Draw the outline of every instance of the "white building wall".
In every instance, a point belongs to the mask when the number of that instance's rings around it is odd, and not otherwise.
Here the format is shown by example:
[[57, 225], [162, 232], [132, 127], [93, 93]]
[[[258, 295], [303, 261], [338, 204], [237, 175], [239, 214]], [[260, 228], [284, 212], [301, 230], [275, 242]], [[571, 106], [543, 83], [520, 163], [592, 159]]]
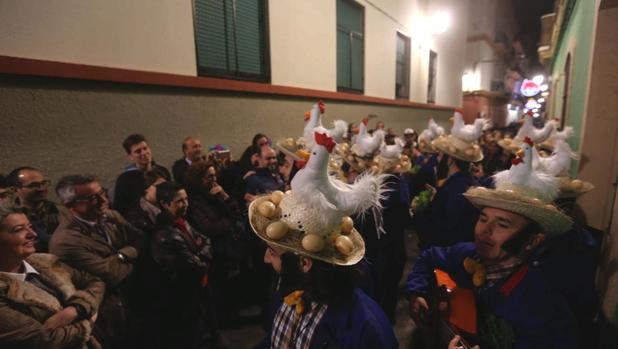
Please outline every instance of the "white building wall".
[[196, 75], [196, 63], [191, 0], [86, 0], [1, 0], [0, 5], [0, 55], [111, 67], [187, 75]]
[[[197, 74], [191, 0], [91, 0], [87, 1], [69, 0], [1, 0], [0, 5], [0, 55], [193, 76]], [[438, 52], [436, 104], [456, 106], [461, 104], [461, 77], [463, 70], [463, 56], [467, 27], [467, 0], [356, 0], [365, 10], [365, 95], [395, 99], [395, 74], [396, 34], [398, 30], [411, 37], [410, 81], [410, 101], [423, 103], [427, 101], [429, 49]], [[336, 92], [336, 0], [270, 0], [268, 18], [272, 84]], [[449, 11], [453, 22], [446, 33], [436, 36], [429, 34], [428, 17], [437, 9]]]
[[269, 5], [269, 18], [271, 74], [271, 82], [275, 85], [289, 86], [331, 91], [336, 91], [336, 58], [336, 2], [332, 0], [315, 0], [311, 1], [299, 0], [270, 0]]

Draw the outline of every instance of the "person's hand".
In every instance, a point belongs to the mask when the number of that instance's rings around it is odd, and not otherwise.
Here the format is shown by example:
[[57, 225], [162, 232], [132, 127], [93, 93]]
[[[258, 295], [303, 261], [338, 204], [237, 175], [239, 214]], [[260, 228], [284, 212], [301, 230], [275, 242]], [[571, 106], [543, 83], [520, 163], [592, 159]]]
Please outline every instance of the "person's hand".
[[248, 204], [255, 200], [256, 196], [248, 193], [247, 192], [244, 196], [244, 198], [247, 204]]
[[417, 296], [410, 299], [410, 314], [412, 318], [417, 325], [423, 324], [425, 322], [425, 318], [429, 311], [429, 308], [426, 300], [423, 297]]
[[[464, 346], [460, 346], [458, 345], [460, 342], [461, 338], [459, 335], [455, 335], [452, 340], [449, 342], [448, 349], [464, 349]], [[477, 345], [471, 348], [472, 349], [479, 349], [481, 348]]]
[[227, 199], [229, 196], [219, 184], [215, 183], [214, 183], [209, 193], [214, 196], [219, 195], [221, 195], [223, 199]]
[[43, 329], [55, 329], [66, 326], [74, 321], [77, 317], [78, 313], [75, 307], [69, 306], [57, 312], [46, 320], [43, 325]]
[[430, 202], [433, 201], [434, 198], [437, 192], [437, 189], [434, 187], [428, 184], [425, 184], [425, 188], [431, 192]]

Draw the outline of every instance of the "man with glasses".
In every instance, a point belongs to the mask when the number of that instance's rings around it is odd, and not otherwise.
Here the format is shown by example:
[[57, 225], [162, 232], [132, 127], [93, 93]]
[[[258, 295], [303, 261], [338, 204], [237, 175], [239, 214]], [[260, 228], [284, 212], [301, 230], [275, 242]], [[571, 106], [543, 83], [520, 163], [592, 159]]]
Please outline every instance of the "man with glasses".
[[123, 296], [125, 292], [121, 289], [128, 284], [127, 280], [131, 275], [141, 246], [142, 232], [128, 223], [118, 212], [109, 209], [109, 200], [106, 191], [93, 176], [83, 175], [70, 175], [60, 179], [55, 189], [58, 197], [71, 213], [71, 221], [56, 230], [50, 242], [50, 252], [71, 266], [101, 278], [107, 285], [105, 296], [100, 308], [98, 322], [105, 335], [108, 346], [114, 348], [130, 347], [126, 336], [134, 329], [128, 328], [128, 309]]
[[48, 200], [47, 201], [49, 181], [45, 177], [40, 170], [30, 167], [19, 167], [11, 172], [7, 177], [7, 182], [15, 191], [23, 209], [38, 236], [36, 250], [40, 253], [48, 252], [48, 244], [51, 236], [61, 222], [68, 222], [69, 215], [66, 209], [60, 205]]
[[278, 172], [278, 166], [277, 155], [274, 149], [268, 145], [264, 145], [260, 149], [258, 160], [258, 166], [254, 169], [254, 173], [245, 178], [246, 184], [246, 191], [245, 198], [247, 205], [254, 200], [256, 195], [268, 193], [277, 190], [285, 191], [285, 184]]

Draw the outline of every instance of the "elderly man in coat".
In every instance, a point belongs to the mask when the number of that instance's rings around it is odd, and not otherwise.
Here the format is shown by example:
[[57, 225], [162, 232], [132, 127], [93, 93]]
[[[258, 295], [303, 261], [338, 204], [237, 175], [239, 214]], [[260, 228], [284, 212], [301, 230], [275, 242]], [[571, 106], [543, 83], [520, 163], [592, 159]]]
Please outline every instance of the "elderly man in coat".
[[54, 255], [34, 253], [37, 234], [20, 207], [10, 200], [5, 200], [0, 205], [0, 348], [100, 348], [99, 343], [91, 336], [98, 306], [103, 296], [105, 285], [100, 279], [62, 264]]
[[105, 191], [93, 176], [72, 175], [61, 178], [56, 187], [57, 195], [73, 216], [72, 221], [56, 230], [50, 243], [50, 252], [56, 255], [67, 264], [101, 278], [107, 285], [106, 296], [101, 306], [98, 323], [103, 331], [108, 342], [113, 348], [121, 348], [127, 345], [129, 318], [128, 306], [125, 304], [123, 286], [134, 270], [134, 263], [138, 255], [143, 233], [125, 221], [121, 215], [109, 209], [109, 200]]

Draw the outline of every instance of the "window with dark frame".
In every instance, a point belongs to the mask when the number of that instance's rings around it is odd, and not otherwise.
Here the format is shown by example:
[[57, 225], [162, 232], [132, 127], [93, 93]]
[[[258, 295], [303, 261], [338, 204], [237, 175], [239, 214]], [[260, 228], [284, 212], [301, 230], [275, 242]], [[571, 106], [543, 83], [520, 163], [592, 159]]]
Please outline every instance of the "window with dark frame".
[[194, 0], [194, 22], [198, 75], [267, 82], [270, 82], [270, 67], [268, 51], [267, 18], [266, 0]]
[[396, 55], [396, 73], [395, 96], [399, 99], [409, 99], [410, 64], [410, 38], [398, 32], [397, 34]]
[[337, 0], [337, 87], [338, 91], [363, 93], [364, 89], [364, 8], [353, 1], [347, 0]]
[[428, 84], [427, 103], [435, 103], [436, 99], [436, 88], [437, 66], [437, 53], [430, 50], [429, 66], [428, 73], [429, 74], [428, 79]]

